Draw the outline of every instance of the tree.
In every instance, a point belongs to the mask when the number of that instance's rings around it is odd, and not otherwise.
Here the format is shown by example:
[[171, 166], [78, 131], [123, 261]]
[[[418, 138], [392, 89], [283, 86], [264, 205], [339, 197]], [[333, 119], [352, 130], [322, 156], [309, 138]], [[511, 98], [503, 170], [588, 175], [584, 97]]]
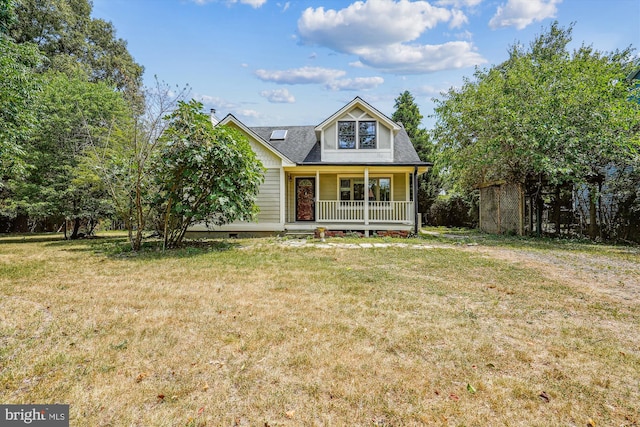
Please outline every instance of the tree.
[[[434, 147], [431, 141], [428, 131], [419, 127], [423, 118], [412, 94], [408, 91], [404, 91], [395, 101], [394, 107], [395, 109], [392, 118], [395, 122], [402, 123], [421, 161], [433, 161], [434, 151]], [[428, 172], [418, 177], [418, 205], [419, 211], [424, 213], [429, 212], [430, 207], [435, 200], [440, 190], [440, 182], [436, 171], [432, 168]]]
[[94, 222], [112, 212], [112, 207], [105, 190], [98, 181], [82, 172], [81, 159], [92, 138], [97, 138], [117, 122], [122, 122], [128, 115], [128, 107], [122, 95], [105, 83], [93, 83], [86, 81], [82, 75], [72, 78], [57, 72], [45, 73], [41, 103], [38, 112], [38, 126], [28, 141], [26, 158], [30, 167], [25, 178], [11, 181], [11, 202], [15, 213], [26, 213], [32, 221], [55, 220], [66, 224], [67, 219], [73, 222], [72, 240], [78, 237], [82, 221]]
[[21, 175], [24, 170], [24, 155], [23, 144], [33, 129], [36, 119], [38, 95], [42, 85], [35, 69], [42, 64], [43, 58], [34, 44], [16, 44], [7, 34], [8, 27], [15, 21], [11, 0], [0, 0], [0, 77], [0, 132], [0, 191], [4, 187], [6, 177]]
[[[125, 101], [138, 113], [142, 107], [140, 88], [143, 68], [135, 62], [127, 50], [125, 40], [117, 39], [111, 23], [91, 18], [92, 5], [89, 0], [0, 0], [0, 74], [0, 118], [4, 124], [0, 128], [0, 173], [4, 183], [8, 177], [16, 178], [21, 168], [30, 171], [24, 180], [16, 179], [1, 192], [3, 213], [15, 215], [20, 212], [30, 215], [32, 221], [59, 220], [64, 217], [74, 220], [73, 237], [77, 236], [79, 222], [86, 218], [92, 220], [107, 213], [111, 205], [104, 196], [105, 188], [100, 186], [101, 180], [81, 170], [87, 142], [124, 125], [114, 126], [114, 121], [122, 121], [122, 112], [128, 109]], [[35, 104], [37, 91], [42, 90], [42, 105]]]
[[221, 225], [239, 220], [252, 220], [257, 211], [256, 198], [263, 179], [264, 168], [253, 152], [247, 139], [237, 130], [223, 126], [213, 127], [208, 115], [201, 113], [202, 104], [192, 99], [190, 102], [178, 102], [178, 108], [168, 117], [169, 125], [161, 139], [164, 145], [155, 155], [155, 180], [160, 189], [157, 200], [163, 219], [164, 247], [174, 247], [181, 243], [189, 226], [195, 222], [203, 222]]
[[44, 68], [60, 71], [74, 75], [81, 69], [91, 82], [104, 81], [125, 92], [133, 99], [137, 97], [142, 81], [143, 67], [136, 63], [128, 51], [126, 41], [117, 38], [112, 23], [99, 19], [91, 18], [92, 5], [89, 0], [17, 0], [15, 10], [17, 18], [11, 28], [10, 33], [17, 43], [35, 43], [49, 59]]
[[98, 176], [110, 195], [118, 218], [122, 220], [127, 230], [132, 250], [137, 251], [141, 249], [144, 236], [154, 215], [154, 201], [160, 189], [154, 178], [152, 161], [162, 144], [160, 138], [168, 127], [167, 117], [178, 105], [188, 91], [186, 87], [182, 89], [170, 87], [156, 79], [155, 86], [145, 88], [143, 92], [144, 108], [141, 113], [134, 109], [126, 122], [109, 130], [98, 138], [94, 138], [86, 151], [85, 166]]
[[412, 140], [420, 135], [421, 131], [419, 127], [423, 118], [412, 94], [408, 91], [404, 91], [395, 100], [394, 108], [395, 108], [392, 118], [395, 122], [402, 123], [409, 136]]
[[484, 182], [504, 180], [528, 185], [541, 205], [542, 183], [556, 187], [564, 184], [585, 185], [591, 187], [593, 204], [608, 169], [629, 160], [633, 152], [637, 152], [637, 131], [640, 118], [638, 105], [627, 101], [630, 89], [625, 77], [637, 63], [632, 56], [633, 48], [609, 53], [599, 52], [584, 44], [572, 53], [567, 50], [573, 28], [563, 29], [555, 22], [547, 32], [537, 37], [530, 45], [529, 50], [517, 44], [510, 49], [508, 61], [487, 70], [476, 70], [474, 80], [466, 79], [461, 89], [450, 89], [436, 107], [437, 126], [434, 131], [441, 157], [460, 186], [467, 189]]

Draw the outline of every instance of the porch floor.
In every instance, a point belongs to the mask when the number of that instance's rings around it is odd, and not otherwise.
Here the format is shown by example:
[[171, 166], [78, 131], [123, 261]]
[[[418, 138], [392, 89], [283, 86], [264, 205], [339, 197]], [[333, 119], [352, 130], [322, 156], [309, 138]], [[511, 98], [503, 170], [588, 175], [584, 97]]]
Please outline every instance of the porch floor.
[[330, 231], [382, 231], [393, 230], [412, 231], [414, 227], [413, 224], [393, 223], [383, 223], [377, 222], [366, 225], [362, 223], [350, 222], [322, 222], [301, 221], [297, 222], [291, 222], [285, 223], [285, 232], [294, 232], [299, 231], [303, 232], [313, 231], [319, 227], [323, 227]]

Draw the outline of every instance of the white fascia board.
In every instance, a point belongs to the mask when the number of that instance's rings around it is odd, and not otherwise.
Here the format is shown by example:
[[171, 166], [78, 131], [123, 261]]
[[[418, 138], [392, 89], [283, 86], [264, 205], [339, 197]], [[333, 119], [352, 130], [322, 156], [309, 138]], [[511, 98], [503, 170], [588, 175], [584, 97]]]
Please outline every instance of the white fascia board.
[[350, 102], [324, 121], [315, 127], [315, 131], [321, 131], [326, 126], [336, 121], [341, 116], [356, 106], [359, 107], [380, 121], [384, 123], [395, 132], [397, 132], [401, 129], [399, 125], [366, 102], [358, 96]]
[[282, 166], [295, 166], [295, 163], [293, 162], [277, 150], [262, 138], [234, 116], [231, 114], [229, 114], [219, 122], [217, 126], [221, 125], [225, 125], [232, 122], [240, 128], [244, 132], [249, 135], [257, 141], [261, 143], [267, 150], [271, 152], [275, 155], [282, 160]]

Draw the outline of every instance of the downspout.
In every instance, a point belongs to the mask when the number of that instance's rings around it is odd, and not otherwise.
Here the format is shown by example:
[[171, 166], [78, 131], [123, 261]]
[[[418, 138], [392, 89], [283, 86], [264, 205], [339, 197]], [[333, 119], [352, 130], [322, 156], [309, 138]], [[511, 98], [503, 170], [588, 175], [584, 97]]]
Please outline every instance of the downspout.
[[[369, 188], [369, 168], [365, 166], [364, 173], [364, 187], [365, 185], [364, 192], [364, 224], [366, 228], [369, 224], [369, 192], [368, 194]], [[368, 236], [368, 227], [366, 235]]]
[[316, 182], [315, 186], [314, 203], [314, 217], [316, 223], [320, 220], [319, 216], [320, 208], [319, 204], [320, 198], [320, 173], [318, 168], [316, 171]]
[[419, 214], [418, 209], [418, 193], [417, 189], [418, 181], [417, 177], [418, 175], [418, 167], [414, 165], [413, 184], [413, 190], [414, 212], [414, 234], [418, 237], [419, 229], [418, 220]]

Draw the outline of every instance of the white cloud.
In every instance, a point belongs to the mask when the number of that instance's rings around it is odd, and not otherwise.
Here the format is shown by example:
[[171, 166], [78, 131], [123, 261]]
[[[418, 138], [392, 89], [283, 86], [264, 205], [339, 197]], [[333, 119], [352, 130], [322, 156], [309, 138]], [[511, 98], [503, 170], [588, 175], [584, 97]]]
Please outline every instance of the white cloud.
[[262, 69], [256, 70], [255, 74], [260, 80], [282, 84], [302, 84], [325, 83], [340, 78], [346, 74], [344, 70], [331, 69], [316, 67], [302, 67], [302, 68], [283, 70], [266, 70]]
[[216, 111], [216, 117], [221, 118], [228, 114], [232, 114], [242, 120], [245, 119], [263, 119], [263, 114], [254, 110], [246, 108], [247, 102], [232, 102], [219, 97], [199, 94], [194, 94], [193, 98], [203, 103], [207, 112], [208, 112], [209, 108], [214, 108]]
[[384, 83], [384, 79], [381, 77], [357, 77], [359, 78], [334, 80], [326, 84], [326, 87], [331, 90], [338, 91], [354, 91], [367, 90], [372, 89]]
[[355, 48], [363, 46], [380, 46], [396, 43], [409, 41], [417, 39], [425, 30], [433, 28], [441, 22], [447, 22], [451, 20], [452, 14], [448, 9], [434, 7], [425, 1], [410, 2], [406, 0], [395, 1], [391, 0], [370, 0], [366, 2], [357, 1], [346, 8], [338, 11], [331, 9], [326, 10], [322, 7], [316, 8], [307, 8], [303, 13], [298, 22], [298, 30], [304, 41], [310, 44], [317, 44], [329, 47], [339, 52], [350, 53]]
[[239, 118], [246, 118], [259, 119], [263, 117], [263, 114], [257, 111], [249, 109], [239, 109], [233, 114], [239, 116]]
[[431, 85], [424, 85], [417, 88], [412, 89], [412, 93], [416, 96], [434, 97], [439, 95], [443, 92], [446, 92], [448, 89], [448, 87], [443, 87], [439, 88]]
[[[346, 74], [344, 70], [322, 68], [318, 67], [302, 67], [302, 68], [283, 70], [256, 70], [255, 75], [261, 80], [281, 84], [295, 85], [296, 84], [323, 84], [327, 89], [334, 90], [365, 90], [375, 88], [384, 82], [383, 77], [359, 77], [347, 79], [342, 79]], [[295, 102], [295, 98], [286, 90], [281, 90], [265, 91], [261, 92], [261, 96], [268, 98], [271, 102]]]
[[456, 34], [455, 33], [455, 37], [461, 40], [472, 40], [473, 38], [473, 33], [467, 30], [464, 31]]
[[286, 89], [277, 89], [275, 90], [267, 90], [260, 92], [260, 95], [265, 98], [272, 103], [295, 103], [295, 97]]
[[240, 3], [249, 5], [254, 8], [258, 8], [265, 4], [267, 0], [240, 0]]
[[[451, 28], [456, 28], [468, 23], [468, 17], [460, 10], [435, 7], [425, 1], [391, 0], [369, 0], [365, 2], [358, 1], [341, 10], [318, 8], [307, 8], [298, 21], [298, 31], [303, 42], [307, 44], [324, 46], [341, 53], [357, 55], [359, 63], [396, 73], [420, 73], [478, 65], [486, 61], [475, 51], [471, 43], [451, 42], [442, 45], [408, 44], [421, 37], [423, 33], [441, 23], [448, 23]], [[467, 0], [464, 4], [478, 4], [473, 0]], [[443, 55], [454, 55], [447, 58]], [[437, 57], [430, 58], [433, 53]]]
[[290, 2], [288, 1], [282, 5], [281, 3], [277, 3], [277, 6], [282, 8], [282, 12], [284, 12], [288, 10], [290, 6]]
[[480, 4], [484, 0], [439, 0], [435, 3], [440, 6], [451, 6], [456, 8], [469, 7], [474, 7]]
[[220, 1], [228, 4], [232, 4], [239, 3], [248, 5], [254, 8], [259, 8], [267, 2], [267, 0], [191, 0], [195, 3], [199, 5], [203, 5], [209, 3]]
[[236, 103], [230, 102], [218, 97], [207, 95], [203, 95], [195, 94], [193, 97], [207, 106], [214, 108], [218, 111], [225, 110], [235, 110], [238, 106]]
[[520, 30], [523, 29], [535, 21], [541, 21], [547, 18], [552, 18], [556, 16], [557, 10], [556, 4], [560, 4], [562, 0], [507, 0], [507, 3], [499, 6], [496, 13], [489, 22], [489, 26], [493, 29], [505, 27], [513, 26]]
[[460, 27], [464, 24], [468, 23], [468, 19], [466, 15], [460, 10], [453, 10], [452, 13], [452, 17], [451, 21], [449, 25], [450, 28], [456, 28]]
[[363, 49], [358, 52], [362, 62], [366, 65], [389, 72], [408, 74], [416, 74], [468, 67], [487, 62], [480, 54], [475, 51], [471, 43], [463, 41], [454, 41], [439, 45], [418, 45], [414, 46], [398, 44], [388, 46], [384, 49], [377, 49], [369, 50]]

